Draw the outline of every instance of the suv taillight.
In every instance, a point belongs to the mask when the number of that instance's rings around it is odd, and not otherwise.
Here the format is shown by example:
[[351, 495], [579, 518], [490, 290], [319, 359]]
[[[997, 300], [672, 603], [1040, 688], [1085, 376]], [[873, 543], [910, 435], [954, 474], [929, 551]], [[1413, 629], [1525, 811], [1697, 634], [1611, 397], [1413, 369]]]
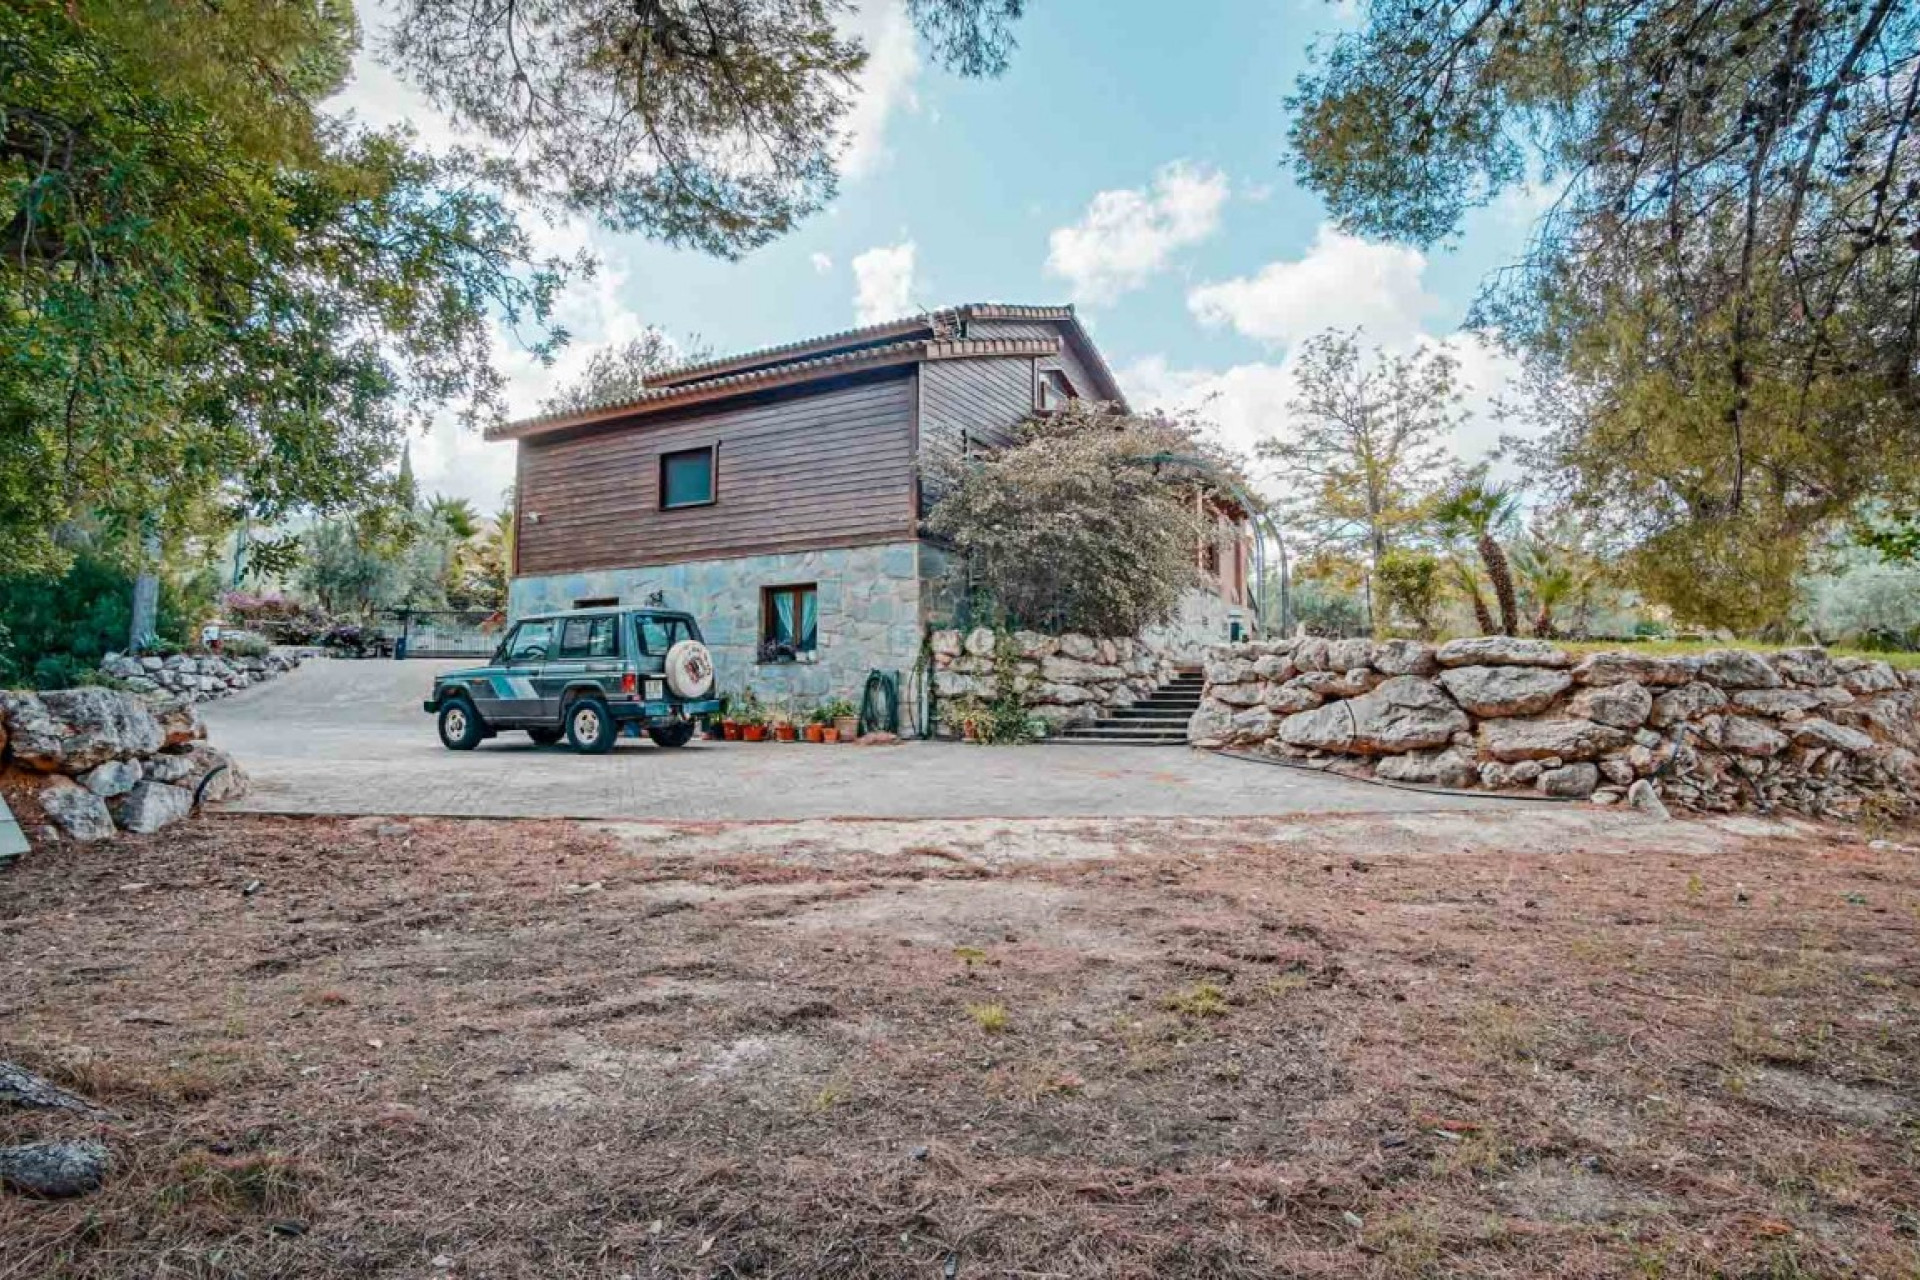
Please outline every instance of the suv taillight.
[[622, 674], [621, 683], [621, 690], [624, 695], [633, 696], [637, 694], [638, 688], [638, 679], [635, 673], [628, 672]]

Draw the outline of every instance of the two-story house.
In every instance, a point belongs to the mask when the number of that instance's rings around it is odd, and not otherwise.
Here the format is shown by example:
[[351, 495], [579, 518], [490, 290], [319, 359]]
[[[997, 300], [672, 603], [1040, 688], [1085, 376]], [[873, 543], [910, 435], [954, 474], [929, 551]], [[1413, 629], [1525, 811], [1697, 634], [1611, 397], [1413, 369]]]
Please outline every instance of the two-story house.
[[[675, 369], [655, 376], [641, 395], [625, 403], [519, 421], [488, 433], [518, 448], [516, 558], [508, 608], [512, 615], [593, 604], [658, 602], [693, 612], [702, 621], [725, 690], [753, 686], [764, 696], [854, 694], [871, 669], [905, 672], [913, 666], [927, 625], [949, 625], [960, 576], [951, 553], [920, 533], [920, 520], [937, 495], [935, 460], [1006, 442], [1021, 419], [1076, 396], [1126, 404], [1112, 373], [1070, 307], [969, 305]], [[1247, 538], [1229, 518], [1219, 539], [1195, 553], [1217, 587], [1184, 613], [1222, 640], [1247, 618]]]

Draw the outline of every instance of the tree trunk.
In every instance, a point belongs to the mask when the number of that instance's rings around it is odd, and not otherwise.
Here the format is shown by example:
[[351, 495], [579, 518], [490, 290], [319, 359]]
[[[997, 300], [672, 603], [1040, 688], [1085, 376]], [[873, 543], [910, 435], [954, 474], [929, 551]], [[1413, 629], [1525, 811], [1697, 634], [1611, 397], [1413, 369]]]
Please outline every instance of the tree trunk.
[[1477, 626], [1481, 635], [1492, 635], [1495, 631], [1495, 621], [1483, 596], [1476, 586], [1469, 586], [1469, 599], [1474, 612]]
[[1533, 622], [1533, 633], [1536, 638], [1545, 639], [1552, 639], [1554, 635], [1554, 625], [1550, 607], [1543, 605], [1539, 610]]
[[1494, 591], [1500, 614], [1500, 634], [1511, 636], [1518, 634], [1518, 611], [1512, 576], [1505, 553], [1491, 533], [1481, 535], [1477, 541], [1477, 546]]

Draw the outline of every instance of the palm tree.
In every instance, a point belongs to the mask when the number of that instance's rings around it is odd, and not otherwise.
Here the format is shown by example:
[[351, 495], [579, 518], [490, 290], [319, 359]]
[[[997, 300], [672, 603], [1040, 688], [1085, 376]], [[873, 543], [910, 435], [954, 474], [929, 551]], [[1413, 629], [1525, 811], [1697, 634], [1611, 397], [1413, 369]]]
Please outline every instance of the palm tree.
[[1534, 636], [1549, 640], [1555, 633], [1554, 612], [1564, 603], [1573, 598], [1580, 585], [1580, 575], [1570, 558], [1548, 543], [1538, 540], [1516, 546], [1513, 556], [1514, 567], [1524, 592], [1535, 610], [1532, 626]]
[[1491, 634], [1495, 629], [1495, 622], [1482, 591], [1479, 575], [1469, 561], [1461, 554], [1451, 552], [1446, 558], [1445, 563], [1455, 588], [1471, 605], [1480, 634]]
[[1512, 571], [1498, 535], [1512, 528], [1520, 508], [1518, 495], [1506, 487], [1488, 482], [1483, 468], [1463, 475], [1437, 505], [1433, 517], [1442, 530], [1452, 535], [1472, 537], [1491, 584], [1499, 607], [1500, 635], [1518, 634], [1518, 611]]
[[427, 512], [429, 520], [440, 525], [456, 539], [463, 541], [473, 537], [479, 532], [480, 518], [474, 505], [465, 498], [437, 493], [428, 505]]

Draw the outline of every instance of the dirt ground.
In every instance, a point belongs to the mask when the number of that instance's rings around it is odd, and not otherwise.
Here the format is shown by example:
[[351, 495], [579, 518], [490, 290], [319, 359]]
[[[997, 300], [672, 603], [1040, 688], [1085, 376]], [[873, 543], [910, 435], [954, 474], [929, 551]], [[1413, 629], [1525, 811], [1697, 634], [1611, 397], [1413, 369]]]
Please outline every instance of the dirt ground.
[[213, 817], [114, 847], [39, 853], [0, 876], [0, 1054], [99, 1099], [110, 1120], [0, 1113], [0, 1142], [93, 1132], [110, 1142], [117, 1166], [100, 1193], [59, 1203], [0, 1194], [0, 1277], [1386, 1277], [1390, 1276], [1899, 1277], [1920, 1276], [1920, 862], [1915, 836], [1736, 820], [1658, 825], [1607, 812], [1519, 809], [1495, 813], [1107, 822], [915, 822], [649, 826]]

